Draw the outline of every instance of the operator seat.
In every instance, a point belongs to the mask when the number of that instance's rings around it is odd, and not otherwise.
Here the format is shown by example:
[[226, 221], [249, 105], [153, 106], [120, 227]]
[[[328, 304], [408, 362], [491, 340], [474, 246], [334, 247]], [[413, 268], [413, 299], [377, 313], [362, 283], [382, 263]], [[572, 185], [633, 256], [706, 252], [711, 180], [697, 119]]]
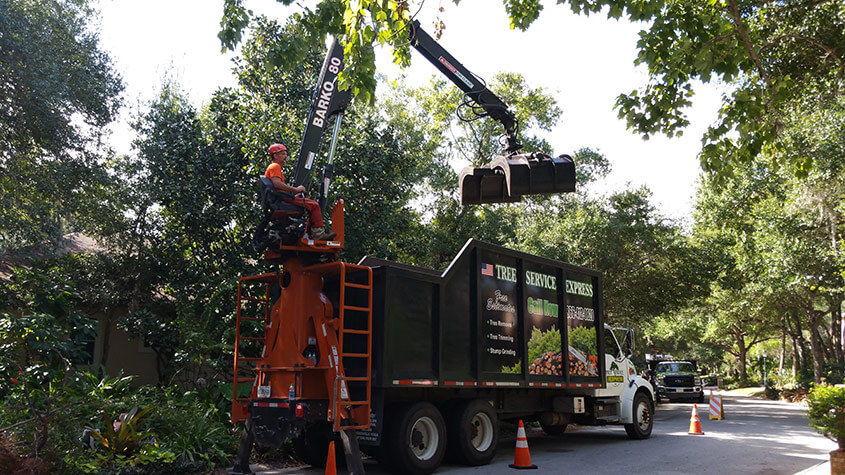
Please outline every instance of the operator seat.
[[271, 179], [264, 176], [259, 177], [259, 186], [261, 203], [266, 215], [269, 212], [271, 222], [287, 217], [300, 217], [307, 214], [306, 208], [290, 203], [286, 202], [285, 199], [293, 198], [296, 196], [292, 193], [279, 191], [275, 189]]
[[264, 212], [264, 218], [257, 228], [253, 236], [253, 247], [257, 252], [261, 252], [271, 246], [278, 246], [282, 244], [290, 245], [297, 241], [305, 234], [309, 215], [307, 209], [285, 201], [285, 199], [294, 198], [294, 194], [276, 190], [271, 179], [261, 176], [257, 181], [261, 205]]

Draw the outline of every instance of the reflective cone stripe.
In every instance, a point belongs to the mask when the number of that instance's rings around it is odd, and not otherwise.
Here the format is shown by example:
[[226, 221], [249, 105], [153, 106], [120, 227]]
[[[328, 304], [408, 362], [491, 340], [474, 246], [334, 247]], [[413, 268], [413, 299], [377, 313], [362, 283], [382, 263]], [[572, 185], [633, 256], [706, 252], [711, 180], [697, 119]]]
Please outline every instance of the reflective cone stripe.
[[688, 434], [693, 435], [702, 435], [704, 434], [701, 428], [701, 424], [699, 416], [697, 410], [697, 404], [694, 404], [692, 411], [689, 430]]
[[724, 415], [722, 407], [722, 399], [720, 395], [714, 395], [711, 390], [709, 402], [709, 420], [720, 420], [724, 419]]
[[336, 475], [335, 445], [335, 441], [330, 441], [327, 458], [326, 465], [325, 475]]
[[535, 469], [539, 468], [531, 463], [526, 434], [522, 420], [520, 420], [518, 426], [514, 463], [509, 465], [509, 467], [517, 469]]

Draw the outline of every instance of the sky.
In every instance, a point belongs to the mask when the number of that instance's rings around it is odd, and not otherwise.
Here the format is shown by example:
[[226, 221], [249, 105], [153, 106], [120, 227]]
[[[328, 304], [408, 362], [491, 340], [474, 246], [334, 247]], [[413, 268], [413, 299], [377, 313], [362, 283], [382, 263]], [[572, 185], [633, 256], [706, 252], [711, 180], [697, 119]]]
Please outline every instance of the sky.
[[[522, 73], [531, 87], [543, 87], [555, 97], [563, 114], [555, 127], [543, 136], [551, 144], [556, 155], [588, 147], [602, 152], [613, 165], [609, 177], [593, 186], [593, 192], [607, 193], [627, 187], [647, 186], [653, 192], [653, 202], [664, 216], [689, 221], [699, 169], [700, 139], [707, 126], [715, 121], [720, 102], [720, 90], [714, 85], [698, 86], [689, 117], [691, 124], [680, 138], [653, 137], [646, 142], [626, 129], [626, 125], [613, 109], [616, 96], [646, 85], [648, 77], [643, 66], [635, 67], [637, 34], [645, 25], [607, 19], [605, 14], [582, 16], [572, 14], [569, 8], [548, 0], [538, 20], [525, 32], [510, 29], [505, 9], [499, 0], [462, 0], [459, 7], [449, 0], [426, 0], [418, 16], [424, 29], [433, 34], [432, 22], [439, 16], [446, 26], [440, 43], [472, 72], [486, 80], [503, 71]], [[109, 52], [126, 85], [126, 106], [118, 123], [113, 125], [112, 144], [118, 153], [128, 153], [133, 136], [128, 124], [133, 114], [157, 94], [165, 76], [175, 79], [197, 108], [206, 103], [217, 88], [237, 85], [231, 70], [234, 53], [222, 54], [217, 36], [223, 0], [98, 0], [100, 12], [100, 38], [103, 49]], [[421, 55], [412, 51], [412, 66], [404, 72], [411, 84], [422, 84], [438, 73]], [[246, 0], [246, 6], [256, 12], [282, 20], [298, 6], [286, 7], [274, 0]], [[377, 51], [377, 70], [391, 79], [401, 73], [390, 61], [390, 50]]]

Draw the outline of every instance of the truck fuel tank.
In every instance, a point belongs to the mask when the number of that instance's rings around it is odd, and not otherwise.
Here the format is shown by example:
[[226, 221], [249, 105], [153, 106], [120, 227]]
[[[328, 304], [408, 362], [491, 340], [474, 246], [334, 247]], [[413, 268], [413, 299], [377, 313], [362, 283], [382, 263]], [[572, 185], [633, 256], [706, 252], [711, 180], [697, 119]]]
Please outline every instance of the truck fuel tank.
[[462, 205], [477, 204], [515, 202], [520, 201], [523, 195], [574, 192], [576, 183], [574, 162], [569, 155], [554, 157], [539, 153], [496, 156], [491, 162], [481, 167], [466, 167], [460, 173], [459, 182]]

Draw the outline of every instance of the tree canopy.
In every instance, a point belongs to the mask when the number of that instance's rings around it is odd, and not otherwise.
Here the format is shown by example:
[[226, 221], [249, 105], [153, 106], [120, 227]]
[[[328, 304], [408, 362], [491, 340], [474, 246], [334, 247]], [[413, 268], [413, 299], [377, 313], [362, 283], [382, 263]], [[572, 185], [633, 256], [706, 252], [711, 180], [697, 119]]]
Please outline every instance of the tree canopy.
[[0, 5], [0, 250], [16, 245], [26, 245], [59, 235], [63, 226], [100, 208], [104, 188], [109, 180], [98, 163], [102, 156], [97, 140], [104, 132], [103, 127], [114, 119], [120, 105], [121, 80], [112, 67], [110, 57], [100, 49], [98, 35], [90, 26], [94, 13], [85, 0], [1, 0]]
[[[698, 83], [718, 80], [729, 86], [717, 122], [704, 134], [701, 162], [704, 169], [721, 177], [748, 163], [765, 148], [770, 148], [800, 175], [813, 165], [792, 152], [782, 141], [786, 117], [798, 109], [806, 114], [826, 108], [845, 92], [845, 25], [840, 2], [833, 0], [814, 2], [769, 2], [754, 0], [664, 1], [616, 0], [559, 0], [557, 4], [568, 4], [573, 12], [586, 15], [603, 12], [609, 17], [643, 23], [635, 63], [647, 66], [649, 82], [641, 88], [620, 94], [615, 105], [632, 130], [646, 138], [656, 133], [679, 136], [689, 124], [686, 113]], [[322, 0], [298, 13], [311, 36], [338, 35], [345, 46], [347, 67], [341, 76], [342, 87], [351, 87], [355, 95], [370, 101], [375, 90], [375, 44], [391, 47], [396, 64], [407, 65], [411, 62], [406, 26], [416, 12], [408, 1], [384, 1]], [[240, 0], [226, 0], [220, 35], [224, 48], [232, 48], [240, 41], [242, 30], [250, 24], [250, 14]], [[540, 0], [502, 0], [511, 20], [511, 28], [527, 29], [544, 10]], [[295, 63], [302, 53], [301, 41], [297, 39], [277, 50], [278, 62]], [[292, 0], [277, 0], [288, 6]]]

